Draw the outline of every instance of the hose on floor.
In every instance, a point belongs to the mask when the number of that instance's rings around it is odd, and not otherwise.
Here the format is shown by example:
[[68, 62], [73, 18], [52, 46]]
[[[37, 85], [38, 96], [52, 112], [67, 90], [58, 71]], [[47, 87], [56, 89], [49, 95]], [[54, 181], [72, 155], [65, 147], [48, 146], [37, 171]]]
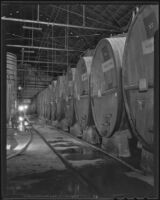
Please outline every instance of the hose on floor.
[[31, 143], [33, 138], [33, 134], [29, 128], [30, 139], [29, 137], [29, 139], [25, 146], [18, 152], [17, 152], [14, 154], [7, 156], [7, 160], [11, 159], [25, 152], [28, 147]]

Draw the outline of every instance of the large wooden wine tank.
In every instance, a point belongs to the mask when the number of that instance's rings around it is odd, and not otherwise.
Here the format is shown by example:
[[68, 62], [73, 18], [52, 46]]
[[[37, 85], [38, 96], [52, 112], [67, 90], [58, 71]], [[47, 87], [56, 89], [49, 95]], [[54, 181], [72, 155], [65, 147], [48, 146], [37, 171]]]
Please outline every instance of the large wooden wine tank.
[[159, 26], [158, 6], [154, 5], [147, 5], [142, 8], [137, 15], [134, 20], [130, 27], [127, 38], [124, 52], [123, 65], [123, 69], [122, 73], [123, 77], [123, 90], [125, 105], [128, 117], [133, 131], [142, 144], [147, 150], [152, 151], [153, 147], [153, 143], [154, 131], [153, 127], [154, 121], [153, 111], [154, 107], [153, 103], [154, 101], [153, 97], [154, 95], [154, 41], [154, 35]]
[[89, 56], [85, 57], [81, 57], [78, 63], [77, 64], [75, 75], [74, 88], [74, 103], [76, 118], [82, 130], [87, 126], [88, 119], [89, 113], [89, 103], [90, 99], [89, 90], [89, 83], [90, 75], [92, 60], [93, 57], [92, 56]]
[[56, 109], [57, 107], [56, 114], [56, 120], [60, 121], [61, 120], [65, 117], [65, 111], [64, 113], [65, 103], [65, 76], [63, 75], [64, 76], [60, 76], [58, 77], [55, 91], [56, 99]]
[[7, 122], [8, 122], [12, 111], [12, 114], [15, 110], [17, 106], [17, 59], [16, 55], [15, 55], [11, 53], [7, 52], [6, 58], [7, 62], [6, 61], [7, 67], [7, 86], [6, 84], [7, 90], [7, 97], [6, 95], [7, 101]]
[[74, 90], [74, 86], [75, 70], [77, 69], [68, 67], [67, 70], [65, 82], [65, 103], [66, 101], [65, 106], [65, 118], [67, 121], [68, 126], [72, 126], [74, 122], [74, 98], [73, 94]]
[[114, 132], [119, 129], [121, 122], [122, 112], [123, 114], [124, 110], [122, 98], [121, 77], [122, 59], [126, 37], [115, 37], [113, 38], [105, 38], [100, 41], [97, 46], [95, 52], [92, 63], [91, 72], [91, 102], [94, 121], [98, 131], [101, 136], [106, 137], [111, 137]]

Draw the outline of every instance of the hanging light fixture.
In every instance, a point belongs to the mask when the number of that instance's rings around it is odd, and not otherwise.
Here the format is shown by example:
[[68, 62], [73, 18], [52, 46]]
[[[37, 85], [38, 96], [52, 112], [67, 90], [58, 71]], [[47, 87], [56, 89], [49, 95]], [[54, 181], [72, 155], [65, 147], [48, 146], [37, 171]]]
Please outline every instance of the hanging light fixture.
[[20, 86], [18, 86], [18, 90], [22, 90], [22, 87]]
[[29, 51], [25, 50], [24, 49], [24, 53], [35, 53], [35, 51], [31, 51], [27, 50]]
[[22, 26], [23, 29], [33, 30], [42, 31], [42, 28], [40, 27], [32, 27], [26, 26]]

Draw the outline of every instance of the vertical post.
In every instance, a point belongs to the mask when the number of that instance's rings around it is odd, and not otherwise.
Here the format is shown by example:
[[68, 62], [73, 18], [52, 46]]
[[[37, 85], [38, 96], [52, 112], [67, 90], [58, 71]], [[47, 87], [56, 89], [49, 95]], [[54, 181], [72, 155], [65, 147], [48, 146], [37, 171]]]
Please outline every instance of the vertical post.
[[[67, 68], [68, 66], [68, 59], [69, 61], [68, 56], [68, 27], [66, 27], [66, 42], [67, 56]], [[69, 25], [69, 5], [67, 5], [67, 25]]]
[[[22, 48], [22, 54], [21, 65], [23, 68], [24, 55], [24, 48]], [[24, 86], [24, 71], [23, 73], [23, 88]]]
[[7, 120], [6, 103], [8, 100], [6, 97], [6, 85], [7, 87], [6, 78], [6, 72], [7, 74], [6, 65], [7, 64], [6, 59], [7, 54], [6, 47], [6, 31], [7, 27], [5, 22], [2, 21], [1, 28], [2, 26], [1, 38], [2, 36], [2, 43], [1, 43], [3, 51], [2, 50], [1, 57], [2, 64], [1, 71], [1, 109], [1, 168], [1, 176], [2, 183], [1, 188], [1, 195], [4, 196], [7, 194], [7, 182], [6, 178], [7, 174], [7, 168], [6, 155], [7, 157], [6, 149], [6, 145], [7, 143], [6, 138], [7, 130], [7, 126], [6, 126], [8, 122]]
[[38, 3], [37, 10], [37, 21], [39, 21], [39, 5]]
[[83, 5], [83, 26], [85, 26], [85, 5]]
[[155, 34], [154, 37], [154, 86], [155, 84], [154, 89], [154, 192], [155, 198], [159, 199], [158, 198], [159, 190], [159, 29], [158, 29]]
[[33, 28], [32, 31], [32, 42], [31, 46], [33, 46]]
[[65, 27], [65, 47], [63, 48], [67, 49], [67, 27]]
[[[53, 47], [53, 25], [52, 27], [52, 49]], [[51, 52], [52, 54], [52, 70], [51, 70], [53, 73], [53, 52]]]
[[[49, 62], [47, 62], [47, 80], [48, 82], [49, 74]], [[49, 46], [49, 42], [50, 32], [48, 35], [47, 44], [47, 48]], [[47, 52], [47, 60], [49, 60], [49, 49]]]

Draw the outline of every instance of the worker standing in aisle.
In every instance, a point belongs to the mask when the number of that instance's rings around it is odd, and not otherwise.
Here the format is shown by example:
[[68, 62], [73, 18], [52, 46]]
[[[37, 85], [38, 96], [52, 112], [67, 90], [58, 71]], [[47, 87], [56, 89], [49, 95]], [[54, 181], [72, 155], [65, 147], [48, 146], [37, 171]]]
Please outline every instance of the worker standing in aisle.
[[11, 120], [12, 128], [13, 128], [17, 129], [18, 125], [18, 115], [19, 117], [18, 111], [15, 110], [11, 112]]

